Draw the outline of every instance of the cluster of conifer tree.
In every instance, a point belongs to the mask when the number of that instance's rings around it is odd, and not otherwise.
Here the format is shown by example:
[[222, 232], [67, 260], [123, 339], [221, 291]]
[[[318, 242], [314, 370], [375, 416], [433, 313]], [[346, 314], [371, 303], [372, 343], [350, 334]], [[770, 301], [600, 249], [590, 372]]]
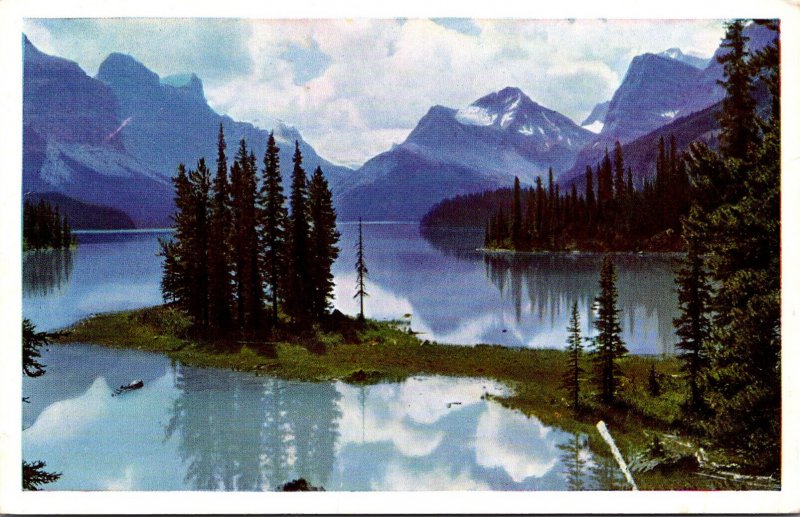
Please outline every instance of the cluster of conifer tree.
[[683, 162], [676, 148], [675, 139], [671, 136], [668, 148], [664, 138], [660, 139], [654, 180], [645, 179], [639, 190], [634, 187], [632, 170], [625, 166], [622, 147], [617, 141], [611, 157], [607, 149], [604, 157], [594, 170], [588, 165], [585, 174], [585, 187], [581, 193], [574, 182], [569, 193], [562, 193], [553, 180], [553, 170], [549, 170], [548, 187], [544, 188], [541, 178], [536, 178], [535, 186], [523, 189], [516, 177], [512, 189], [498, 190], [495, 197], [510, 197], [505, 202], [501, 201], [486, 223], [485, 247], [511, 249], [520, 251], [577, 249], [614, 251], [650, 249], [673, 249], [681, 242], [674, 236], [679, 228], [680, 217], [685, 214], [689, 203], [690, 188]]
[[297, 141], [295, 147], [289, 207], [283, 191], [278, 146], [270, 133], [260, 175], [252, 150], [241, 140], [233, 163], [229, 169], [223, 128], [220, 124], [216, 170], [213, 178], [203, 158], [199, 160], [196, 169], [187, 171], [182, 163], [174, 180], [176, 194], [175, 235], [171, 241], [161, 241], [161, 253], [164, 258], [161, 288], [165, 300], [182, 307], [192, 320], [196, 331], [206, 334], [223, 335], [235, 331], [252, 336], [279, 323], [279, 313], [283, 311], [293, 324], [309, 324], [320, 321], [328, 311], [333, 289], [332, 265], [338, 255], [336, 217], [327, 181], [318, 166], [309, 180], [302, 165], [302, 156]]
[[75, 241], [66, 214], [62, 216], [59, 211], [58, 207], [53, 207], [47, 202], [41, 199], [37, 205], [26, 200], [23, 205], [23, 249], [34, 249], [53, 248], [57, 249], [70, 247]]
[[[687, 396], [683, 408], [684, 423], [709, 445], [732, 452], [740, 463], [757, 472], [778, 475], [781, 461], [780, 168], [779, 46], [778, 39], [758, 53], [748, 54], [743, 21], [728, 23], [724, 46], [730, 50], [719, 60], [724, 66], [726, 96], [719, 119], [721, 127], [720, 146], [716, 152], [700, 141], [693, 143], [685, 157], [685, 168], [692, 185], [691, 205], [679, 224], [686, 251], [676, 275], [680, 314], [674, 321], [687, 387]], [[612, 403], [622, 374], [614, 362], [625, 352], [620, 333], [613, 268], [606, 257], [601, 273], [598, 320], [593, 322], [599, 333], [595, 339], [595, 379], [602, 402]], [[568, 329], [568, 364], [562, 381], [573, 405], [579, 405], [582, 348], [576, 306]], [[764, 119], [757, 115], [753, 94], [756, 77], [764, 81], [772, 97], [771, 113]], [[652, 396], [660, 395], [653, 369], [649, 387]]]
[[[606, 254], [602, 262], [599, 285], [600, 293], [595, 301], [598, 311], [598, 318], [592, 323], [598, 332], [591, 340], [591, 349], [593, 365], [592, 376], [600, 401], [609, 406], [615, 403], [623, 376], [618, 361], [629, 352], [621, 337], [622, 330], [618, 302], [618, 292], [616, 286], [616, 273], [611, 256]], [[577, 302], [573, 302], [568, 328], [567, 348], [568, 362], [562, 378], [562, 386], [567, 392], [574, 410], [577, 412], [581, 406], [581, 379], [584, 372], [580, 364], [584, 349], [579, 320]]]
[[[685, 409], [687, 419], [714, 444], [737, 453], [741, 462], [761, 472], [779, 473], [781, 458], [781, 325], [780, 315], [781, 281], [780, 252], [780, 118], [779, 39], [758, 53], [748, 53], [743, 21], [728, 23], [724, 45], [729, 51], [720, 58], [726, 78], [722, 83], [727, 93], [719, 119], [721, 128], [719, 149], [715, 151], [702, 143], [692, 143], [685, 165], [695, 187], [689, 212], [681, 227], [687, 251], [677, 275], [681, 316], [674, 321], [690, 390]], [[757, 78], [768, 87], [772, 101], [770, 113], [763, 118], [757, 114], [753, 90]], [[777, 33], [777, 22], [761, 21], [771, 26]]]

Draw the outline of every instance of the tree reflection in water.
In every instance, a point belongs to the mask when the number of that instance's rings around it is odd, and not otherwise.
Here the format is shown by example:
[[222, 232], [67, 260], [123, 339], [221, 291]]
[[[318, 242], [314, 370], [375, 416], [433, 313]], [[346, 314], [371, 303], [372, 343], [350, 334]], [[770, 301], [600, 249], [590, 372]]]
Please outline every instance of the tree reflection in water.
[[571, 439], [558, 445], [563, 452], [560, 459], [567, 482], [568, 489], [572, 491], [581, 491], [586, 489], [586, 477], [587, 463], [590, 456], [586, 442], [587, 437], [585, 435], [573, 434]]
[[23, 265], [22, 269], [23, 283], [23, 297], [42, 297], [56, 293], [68, 284], [70, 276], [73, 270], [73, 249], [48, 249], [44, 250], [27, 251], [23, 255]]
[[[513, 306], [516, 323], [521, 322], [525, 307], [542, 324], [555, 328], [566, 315], [567, 308], [576, 301], [585, 313], [584, 321], [593, 321], [592, 304], [598, 292], [599, 270], [602, 256], [598, 254], [538, 253], [528, 254], [488, 253], [483, 256], [487, 278]], [[620, 255], [613, 256], [618, 272], [619, 307], [625, 322], [623, 339], [634, 345], [633, 350], [645, 340], [646, 328], [637, 329], [635, 322], [651, 320], [656, 322], [655, 334], [660, 354], [673, 354], [675, 338], [672, 323], [677, 303], [673, 281], [672, 263], [669, 257], [653, 255]], [[527, 293], [526, 301], [523, 291]]]
[[332, 383], [290, 383], [227, 371], [191, 368], [175, 365], [175, 381], [179, 394], [172, 407], [170, 420], [165, 429], [165, 441], [177, 435], [179, 455], [186, 466], [185, 481], [196, 490], [252, 491], [271, 490], [288, 481], [302, 477], [315, 486], [325, 486], [334, 463], [340, 413], [338, 403], [340, 396]]

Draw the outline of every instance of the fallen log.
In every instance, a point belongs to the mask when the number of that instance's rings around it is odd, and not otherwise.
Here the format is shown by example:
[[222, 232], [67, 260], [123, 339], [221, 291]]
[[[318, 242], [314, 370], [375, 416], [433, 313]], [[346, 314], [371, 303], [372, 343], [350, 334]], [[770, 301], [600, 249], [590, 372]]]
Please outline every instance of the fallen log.
[[617, 462], [623, 474], [630, 485], [633, 491], [638, 491], [638, 488], [629, 470], [625, 461], [615, 443], [607, 428], [605, 423], [602, 420], [595, 424], [601, 436], [609, 446], [613, 455]]

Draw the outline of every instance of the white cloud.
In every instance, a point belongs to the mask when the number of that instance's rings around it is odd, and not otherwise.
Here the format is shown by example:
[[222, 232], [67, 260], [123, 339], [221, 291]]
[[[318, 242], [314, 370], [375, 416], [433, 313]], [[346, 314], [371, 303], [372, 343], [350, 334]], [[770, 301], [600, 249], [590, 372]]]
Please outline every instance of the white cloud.
[[[401, 141], [433, 103], [460, 109], [481, 96], [509, 85], [518, 86], [539, 103], [580, 121], [596, 103], [609, 99], [620, 82], [632, 57], [643, 52], [659, 52], [672, 47], [710, 57], [722, 36], [722, 23], [714, 20], [636, 20], [618, 21], [472, 20], [478, 30], [466, 35], [426, 19], [394, 20], [248, 20], [236, 23], [217, 20], [196, 24], [184, 21], [162, 22], [117, 19], [52, 23], [28, 22], [25, 28], [33, 42], [45, 50], [74, 59], [91, 72], [109, 51], [128, 52], [160, 74], [196, 71], [204, 80], [209, 101], [214, 108], [246, 122], [278, 118], [299, 128], [305, 137], [323, 156], [340, 163], [357, 164]], [[311, 48], [325, 56], [327, 67], [309, 74], [312, 79], [296, 85], [296, 70], [286, 57], [289, 48]], [[225, 43], [223, 52], [217, 49], [219, 39]], [[161, 51], [168, 43], [171, 52]]]

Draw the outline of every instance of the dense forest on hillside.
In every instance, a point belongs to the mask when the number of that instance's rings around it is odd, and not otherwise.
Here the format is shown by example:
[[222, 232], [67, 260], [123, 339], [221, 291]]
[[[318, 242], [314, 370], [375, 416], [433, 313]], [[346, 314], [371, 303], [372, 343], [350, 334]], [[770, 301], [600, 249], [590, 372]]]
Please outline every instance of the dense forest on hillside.
[[136, 229], [135, 225], [131, 218], [124, 212], [113, 207], [87, 203], [57, 192], [31, 192], [25, 194], [24, 198], [34, 204], [42, 200], [52, 206], [58, 206], [61, 214], [68, 219], [73, 230], [101, 230], [124, 229]]

